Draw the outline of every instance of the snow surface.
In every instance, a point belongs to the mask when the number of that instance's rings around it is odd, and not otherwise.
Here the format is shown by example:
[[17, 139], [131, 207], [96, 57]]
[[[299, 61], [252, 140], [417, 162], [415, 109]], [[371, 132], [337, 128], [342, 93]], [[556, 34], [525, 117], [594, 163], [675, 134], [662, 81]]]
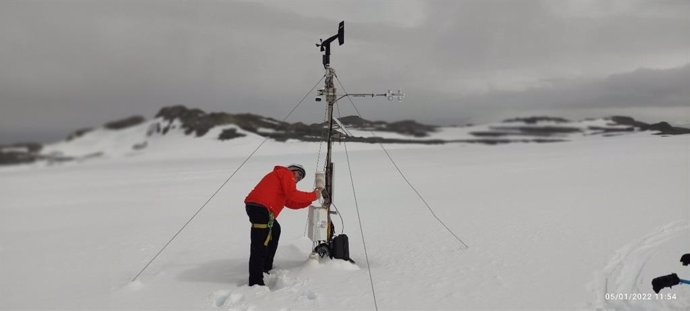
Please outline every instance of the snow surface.
[[[581, 135], [571, 142], [543, 144], [512, 144], [493, 146], [466, 144], [386, 146], [405, 174], [449, 227], [470, 246], [464, 250], [436, 221], [395, 170], [377, 144], [348, 144], [370, 266], [366, 262], [343, 146], [335, 144], [335, 201], [344, 219], [344, 230], [350, 237], [350, 253], [356, 263], [307, 260], [312, 242], [304, 237], [306, 210], [286, 210], [279, 218], [283, 230], [274, 270], [266, 279], [269, 288], [246, 287], [250, 229], [242, 201], [258, 180], [276, 164], [303, 163], [312, 175], [320, 143], [268, 141], [135, 283], [130, 280], [263, 140], [254, 134], [224, 142], [213, 140], [222, 129], [198, 139], [178, 134], [151, 135], [145, 149], [132, 150], [131, 145], [142, 142], [151, 124], [144, 123], [117, 139], [121, 143], [97, 146], [108, 133], [99, 131], [51, 148], [67, 155], [85, 155], [105, 149], [107, 156], [59, 164], [40, 163], [0, 168], [0, 309], [261, 310], [374, 310], [368, 268], [371, 272], [379, 310], [565, 309], [682, 310], [690, 309], [690, 286], [680, 285], [661, 293], [676, 293], [676, 300], [607, 301], [605, 293], [652, 293], [651, 278], [676, 272], [682, 278], [690, 279], [690, 267], [680, 265], [680, 255], [690, 252], [690, 181], [690, 136], [659, 137], [643, 132], [611, 137]], [[314, 181], [308, 178], [297, 186], [308, 190]], [[336, 217], [336, 230], [343, 229]]]

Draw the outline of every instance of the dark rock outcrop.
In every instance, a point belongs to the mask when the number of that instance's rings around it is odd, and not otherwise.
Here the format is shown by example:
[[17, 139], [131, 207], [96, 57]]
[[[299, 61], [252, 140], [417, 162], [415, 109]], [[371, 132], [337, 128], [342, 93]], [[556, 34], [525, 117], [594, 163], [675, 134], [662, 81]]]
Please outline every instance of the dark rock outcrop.
[[646, 129], [649, 125], [649, 124], [642, 122], [636, 120], [630, 117], [624, 116], [613, 116], [608, 118], [610, 120], [619, 125], [625, 125], [634, 127], [640, 129]]
[[35, 143], [15, 143], [17, 144], [5, 145], [0, 146], [0, 165], [9, 165], [14, 164], [29, 163], [33, 162], [39, 158], [39, 153], [42, 148], [42, 145]]
[[561, 136], [574, 133], [582, 132], [581, 128], [564, 126], [554, 126], [550, 125], [548, 126], [494, 126], [490, 127], [490, 131], [481, 131], [471, 132], [472, 135], [480, 137], [492, 137], [515, 136], [542, 137]]
[[445, 143], [470, 143], [474, 144], [495, 145], [517, 143], [549, 143], [566, 142], [569, 140], [561, 139], [547, 138], [517, 139], [493, 138], [488, 139], [465, 139], [445, 141]]
[[83, 128], [75, 131], [68, 135], [69, 136], [65, 139], [68, 141], [70, 141], [76, 138], [80, 137], [89, 132], [93, 130], [93, 128]]
[[[564, 118], [543, 116], [514, 118], [504, 120], [503, 124], [492, 126], [485, 130], [471, 132], [474, 138], [449, 140], [435, 139], [421, 139], [438, 130], [436, 126], [422, 124], [412, 120], [406, 120], [389, 123], [384, 121], [370, 121], [357, 116], [346, 116], [338, 119], [349, 130], [353, 130], [398, 133], [410, 138], [359, 137], [346, 135], [336, 124], [335, 126], [334, 141], [375, 143], [441, 144], [452, 142], [486, 144], [565, 142], [570, 134], [614, 136], [624, 132], [651, 131], [657, 135], [667, 135], [690, 134], [690, 129], [673, 126], [667, 122], [661, 122], [650, 124], [625, 116], [614, 116], [607, 118], [608, 122], [603, 125], [595, 125], [585, 128]], [[163, 107], [155, 116], [167, 122], [153, 122], [147, 131], [146, 138], [158, 133], [164, 135], [178, 127], [187, 135], [204, 136], [215, 126], [226, 126], [216, 138], [222, 142], [247, 135], [242, 130], [279, 141], [295, 140], [316, 142], [324, 141], [328, 125], [324, 123], [305, 124], [300, 122], [289, 123], [249, 113], [233, 114], [220, 112], [208, 113], [201, 110], [182, 106]], [[0, 146], [0, 165], [23, 163], [29, 163], [39, 160], [53, 163], [86, 159], [104, 155], [99, 152], [77, 157], [65, 156], [58, 152], [54, 154], [41, 153], [42, 145], [35, 143], [20, 143], [10, 145]], [[134, 116], [107, 123], [102, 128], [115, 131], [145, 123], [146, 119], [141, 116]], [[68, 142], [95, 130], [91, 128], [84, 128], [71, 133], [67, 138]], [[132, 145], [133, 150], [147, 149], [148, 141], [144, 140]], [[233, 124], [237, 127], [226, 127]]]
[[404, 120], [402, 121], [394, 122], [389, 124], [386, 128], [381, 130], [387, 131], [394, 132], [406, 135], [410, 135], [416, 137], [424, 137], [428, 136], [430, 132], [434, 132], [436, 129], [436, 127], [428, 125], [420, 124], [413, 120]]
[[570, 122], [569, 120], [562, 118], [558, 117], [540, 116], [536, 116], [532, 117], [521, 117], [509, 119], [504, 120], [503, 123], [515, 123], [520, 122], [528, 124], [535, 124], [541, 122], [549, 122], [562, 123], [566, 123]]
[[229, 128], [231, 129], [226, 129], [222, 131], [220, 135], [219, 134], [218, 139], [222, 141], [240, 137], [243, 137], [247, 135], [240, 133], [234, 128]]
[[[216, 126], [232, 124], [236, 125], [243, 130], [280, 141], [285, 141], [289, 139], [294, 139], [304, 141], [318, 141], [323, 140], [327, 123], [306, 124], [299, 122], [292, 124], [252, 114], [206, 113], [199, 109], [190, 109], [183, 106], [164, 107], [155, 115], [171, 123], [176, 119], [180, 121], [186, 135], [193, 133], [197, 136], [203, 136], [212, 128]], [[392, 132], [419, 137], [425, 137], [437, 127], [422, 124], [409, 120], [387, 123], [383, 121], [371, 121], [355, 116], [347, 116], [339, 119], [346, 127], [365, 130]], [[219, 139], [224, 140], [239, 137], [237, 132], [233, 130], [228, 130], [220, 134]], [[356, 138], [368, 142], [379, 142], [380, 138]], [[172, 128], [170, 124], [158, 130], [165, 134]], [[386, 142], [402, 142], [407, 140], [392, 140], [382, 139]]]
[[[178, 118], [181, 121], [183, 129], [185, 130], [185, 134], [190, 135], [193, 131], [198, 136], [202, 136], [206, 134], [210, 128], [221, 124], [215, 124], [211, 122], [217, 122], [217, 117], [213, 120], [205, 113], [199, 109], [189, 109], [183, 106], [174, 106], [170, 107], [163, 107], [155, 116], [171, 122]], [[162, 130], [165, 135], [171, 127], [169, 124], [168, 126]]]
[[114, 121], [104, 124], [104, 127], [107, 129], [117, 130], [126, 128], [141, 124], [142, 123], [146, 121], [146, 119], [142, 116], [132, 116], [127, 118], [115, 121]]
[[632, 132], [635, 131], [635, 127], [626, 127], [620, 128], [622, 127], [607, 127], [593, 126], [589, 126], [588, 129], [594, 131], [598, 134], [602, 133], [600, 134], [609, 133]]
[[0, 151], [0, 165], [9, 165], [16, 164], [29, 163], [34, 162], [37, 158], [35, 154], [26, 153], [22, 152], [11, 152], [13, 151], [8, 152]]
[[[127, 118], [106, 123], [103, 126], [104, 128], [112, 130], [119, 130], [138, 125], [146, 121], [146, 119], [142, 116], [132, 116]], [[71, 141], [82, 136], [87, 133], [92, 132], [95, 128], [81, 128], [69, 134], [66, 139], [67, 141]]]
[[[582, 133], [581, 128], [559, 124], [571, 122], [566, 119], [558, 117], [540, 116], [523, 117], [508, 119], [501, 122], [507, 125], [491, 126], [489, 130], [469, 132], [474, 136], [483, 138], [485, 139], [474, 140], [470, 141], [476, 143], [480, 142], [493, 144], [510, 142], [535, 142], [539, 143], [548, 142], [558, 142], [563, 141], [561, 138], [553, 139], [549, 137], [563, 137], [569, 134], [578, 133]], [[510, 139], [504, 138], [508, 136], [517, 137], [528, 137], [524, 139], [518, 139], [514, 138]], [[551, 124], [539, 124], [543, 122], [548, 122]]]
[[655, 134], [664, 135], [671, 135], [690, 134], [690, 129], [679, 127], [672, 127], [669, 123], [664, 121], [652, 124], [645, 123], [626, 116], [613, 116], [609, 118], [609, 119], [617, 124], [631, 126], [636, 128], [642, 131], [659, 131]]
[[355, 115], [350, 115], [352, 116], [348, 116], [337, 118], [346, 126], [350, 126], [355, 128], [364, 129], [376, 129], [381, 128], [386, 126], [386, 123], [382, 121], [371, 121], [367, 120]]
[[[232, 124], [237, 125], [244, 130], [257, 133], [260, 128], [276, 129], [285, 127], [290, 124], [252, 114], [241, 114], [217, 113], [206, 113], [199, 109], [192, 109], [182, 106], [163, 107], [155, 116], [171, 122], [177, 119], [181, 122], [184, 133], [188, 135], [194, 133], [197, 137], [205, 135], [212, 128], [216, 126]], [[166, 127], [161, 130], [166, 134], [170, 127]], [[224, 137], [230, 137], [228, 132]]]
[[[422, 124], [412, 120], [405, 120], [389, 123], [382, 121], [369, 121], [358, 116], [352, 115], [338, 118], [346, 127], [364, 130], [376, 131], [391, 132], [418, 137], [427, 137], [432, 132], [436, 131], [437, 127], [435, 126]], [[322, 125], [326, 125], [324, 122]]]
[[317, 141], [322, 140], [322, 135], [325, 133], [324, 128], [315, 124], [309, 125], [299, 122], [299, 123], [282, 125], [275, 128], [272, 128], [273, 132], [268, 132], [256, 131], [257, 134], [274, 139], [278, 141], [285, 141], [289, 139], [295, 139], [305, 141]]

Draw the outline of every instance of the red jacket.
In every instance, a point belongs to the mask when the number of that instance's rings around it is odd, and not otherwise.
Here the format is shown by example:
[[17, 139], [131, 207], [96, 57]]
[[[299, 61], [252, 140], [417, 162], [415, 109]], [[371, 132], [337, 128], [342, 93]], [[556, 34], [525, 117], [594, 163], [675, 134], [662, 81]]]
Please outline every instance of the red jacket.
[[245, 199], [244, 203], [253, 203], [262, 205], [268, 208], [273, 214], [276, 219], [285, 206], [292, 209], [297, 209], [304, 208], [310, 205], [317, 197], [315, 192], [304, 192], [296, 189], [296, 181], [292, 172], [288, 168], [280, 166], [275, 166], [273, 171], [264, 176], [262, 179], [254, 188]]

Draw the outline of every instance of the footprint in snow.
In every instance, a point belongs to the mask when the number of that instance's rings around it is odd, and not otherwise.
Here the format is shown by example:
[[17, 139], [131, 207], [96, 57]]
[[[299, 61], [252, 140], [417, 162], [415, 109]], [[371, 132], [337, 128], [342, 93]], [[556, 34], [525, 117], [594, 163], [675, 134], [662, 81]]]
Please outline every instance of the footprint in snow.
[[233, 310], [247, 310], [253, 308], [251, 301], [259, 300], [267, 296], [270, 292], [269, 288], [264, 286], [253, 286], [251, 287], [246, 285], [232, 290], [219, 290], [214, 292], [212, 296], [213, 305], [216, 307], [229, 307]]
[[213, 293], [211, 299], [214, 306], [220, 308], [229, 308], [229, 310], [250, 310], [256, 307], [255, 302], [266, 302], [267, 298], [272, 299], [280, 300], [286, 297], [291, 297], [297, 301], [297, 303], [305, 307], [313, 307], [319, 298], [318, 294], [305, 286], [307, 282], [291, 277], [288, 270], [280, 269], [274, 269], [270, 275], [265, 275], [264, 280], [267, 286], [253, 286], [243, 285], [231, 290], [218, 290]]

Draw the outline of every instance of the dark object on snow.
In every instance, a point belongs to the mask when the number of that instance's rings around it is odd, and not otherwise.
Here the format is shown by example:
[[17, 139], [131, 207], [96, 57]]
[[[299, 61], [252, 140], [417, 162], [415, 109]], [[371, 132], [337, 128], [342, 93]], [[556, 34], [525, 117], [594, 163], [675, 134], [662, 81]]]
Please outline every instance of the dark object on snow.
[[331, 250], [330, 252], [331, 258], [341, 259], [354, 263], [354, 261], [350, 258], [349, 253], [349, 240], [346, 234], [341, 234], [334, 237], [331, 242]]
[[680, 260], [684, 267], [690, 264], [690, 253], [683, 255]]
[[673, 286], [680, 284], [680, 280], [677, 274], [674, 273], [669, 275], [658, 277], [652, 280], [653, 290], [658, 294], [660, 290], [667, 287], [671, 288]]

